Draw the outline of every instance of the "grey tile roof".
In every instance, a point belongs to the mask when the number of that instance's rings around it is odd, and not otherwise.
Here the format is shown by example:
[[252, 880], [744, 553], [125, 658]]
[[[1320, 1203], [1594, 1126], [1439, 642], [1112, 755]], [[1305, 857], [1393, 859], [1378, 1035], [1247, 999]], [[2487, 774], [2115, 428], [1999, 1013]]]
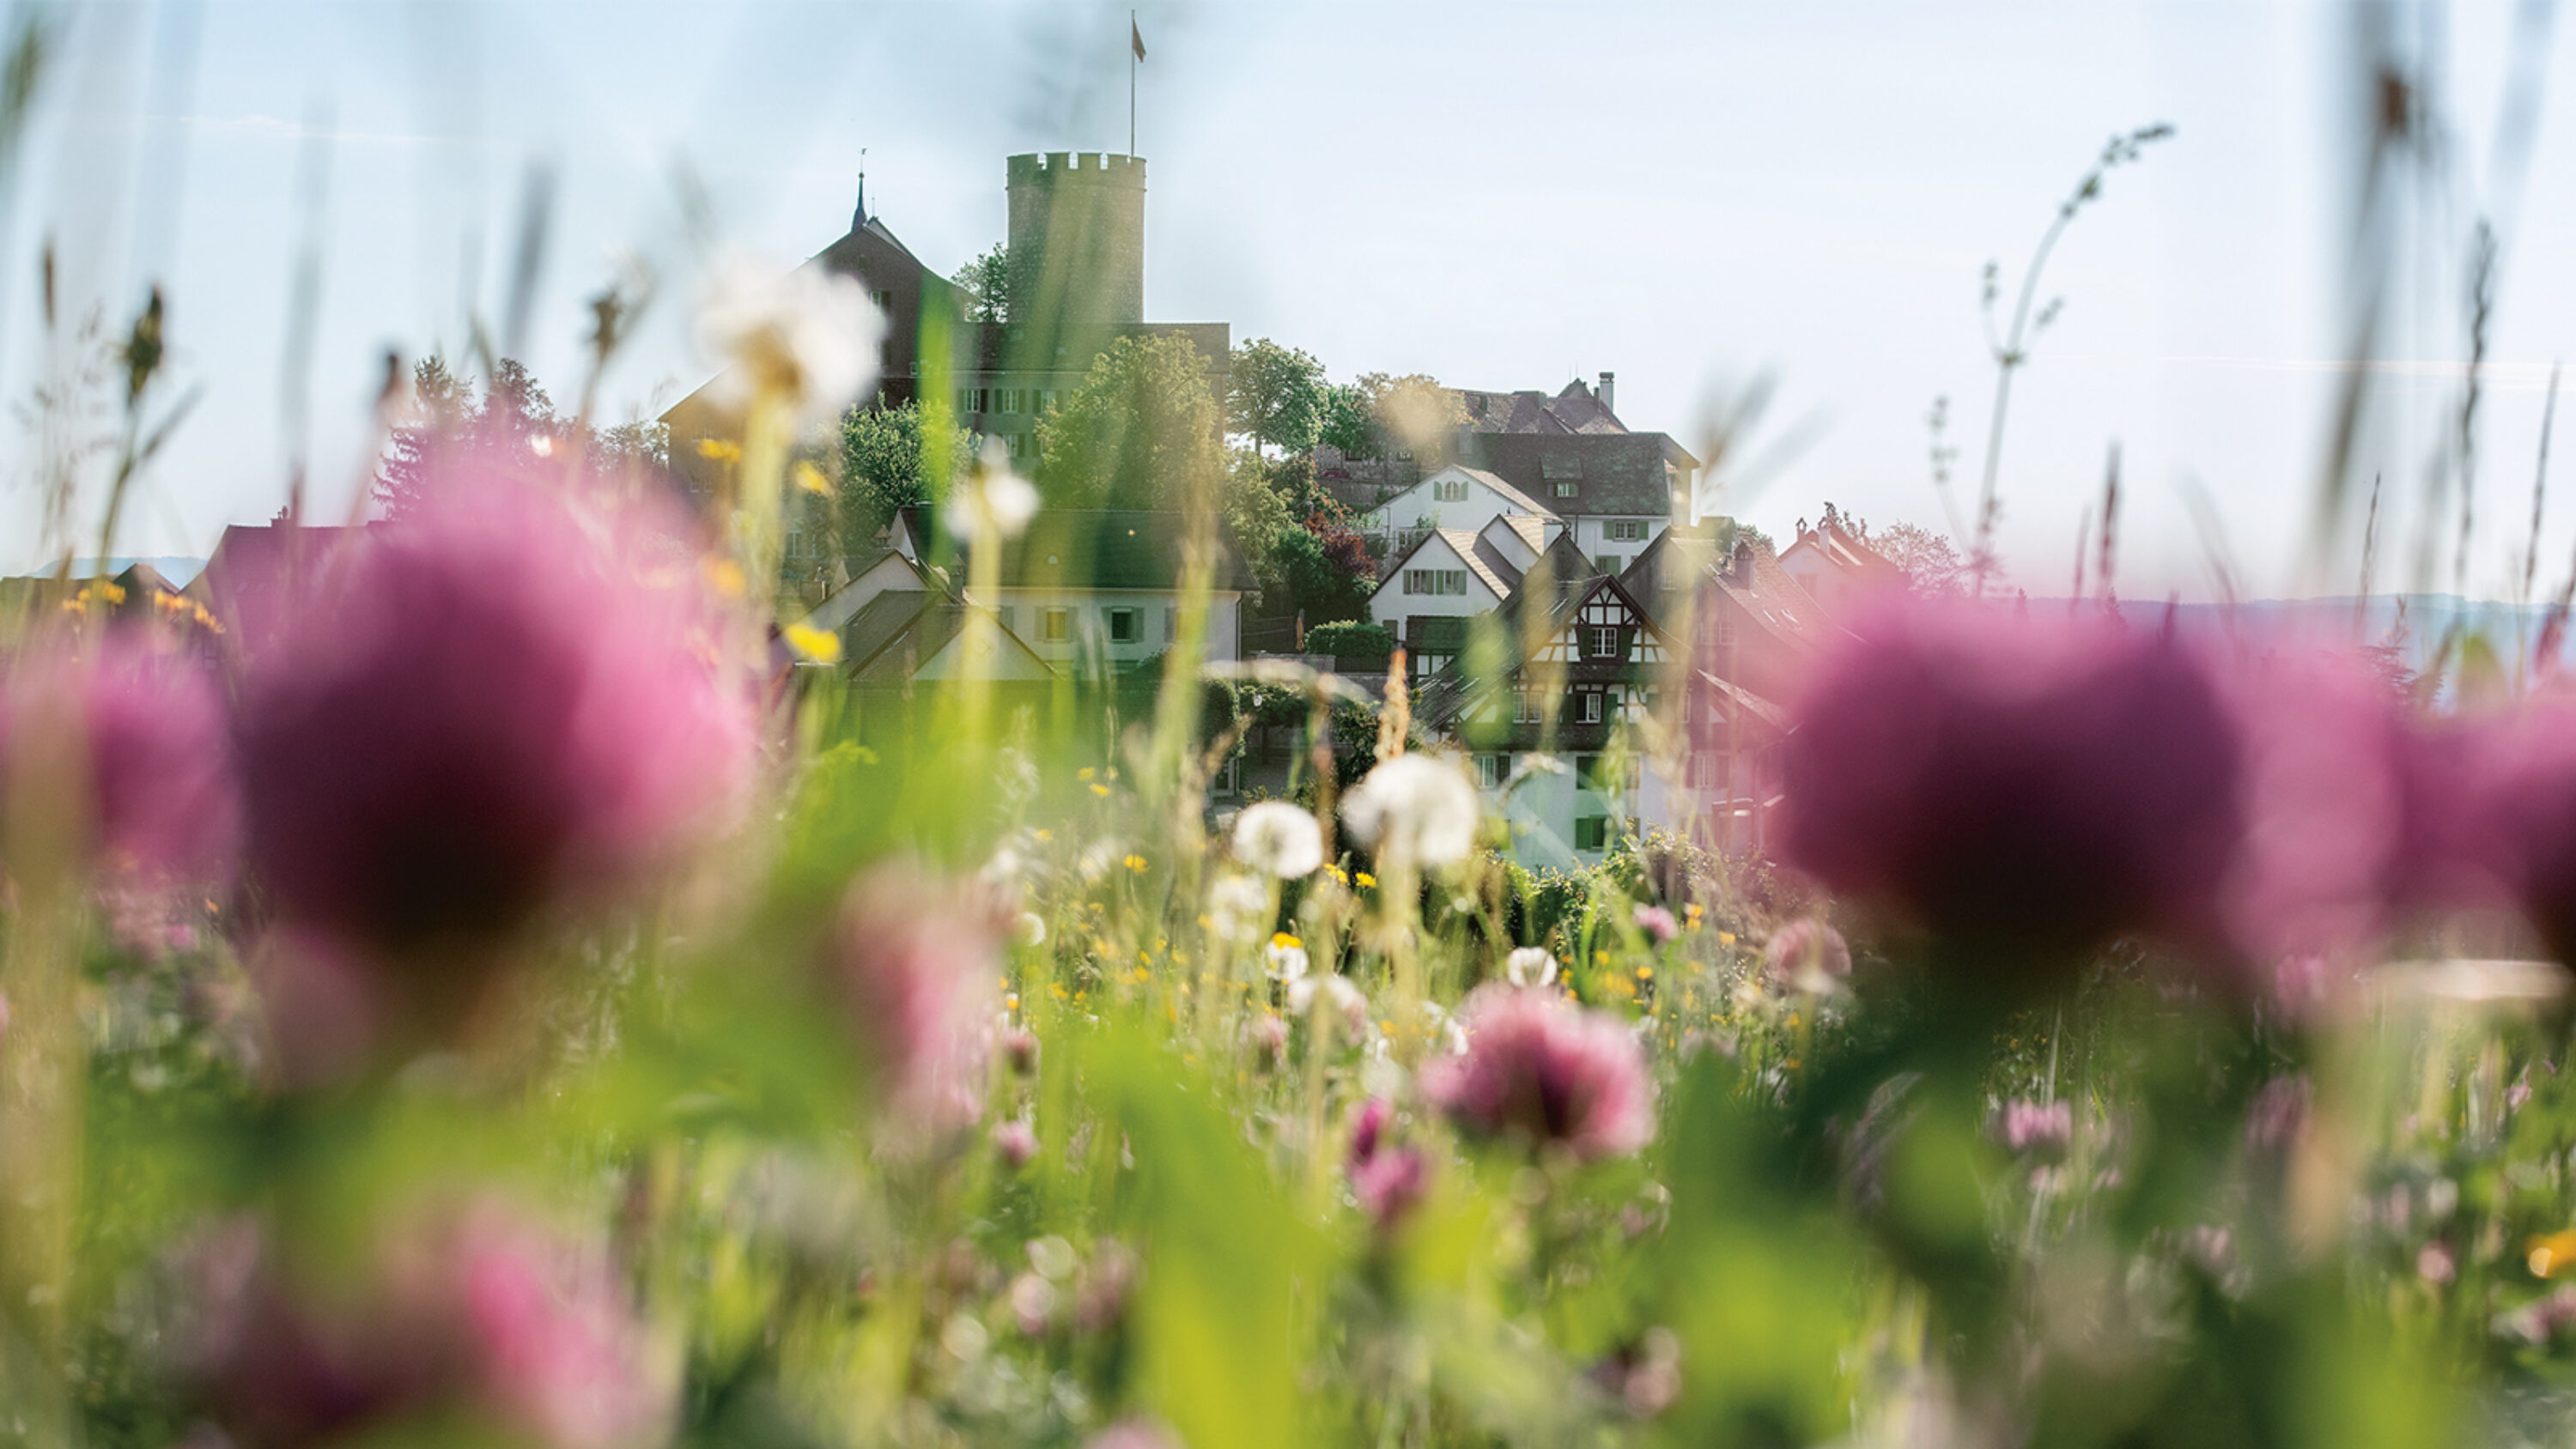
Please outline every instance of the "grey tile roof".
[[[1556, 514], [1669, 516], [1673, 508], [1673, 493], [1683, 470], [1696, 469], [1696, 461], [1663, 433], [1619, 433], [1549, 435], [1525, 433], [1479, 435], [1470, 440], [1479, 465], [1542, 501]], [[1577, 491], [1570, 497], [1555, 492], [1559, 482], [1571, 482]]]

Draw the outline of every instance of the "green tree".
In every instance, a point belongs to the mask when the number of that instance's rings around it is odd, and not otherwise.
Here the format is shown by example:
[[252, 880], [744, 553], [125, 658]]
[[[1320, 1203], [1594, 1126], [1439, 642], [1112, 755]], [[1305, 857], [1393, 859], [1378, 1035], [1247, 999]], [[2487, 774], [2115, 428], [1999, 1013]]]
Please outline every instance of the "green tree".
[[1444, 465], [1454, 453], [1457, 430], [1469, 421], [1462, 396], [1424, 373], [1395, 376], [1374, 372], [1361, 375], [1354, 383], [1325, 386], [1319, 406], [1318, 440], [1353, 458], [1387, 458], [1410, 454], [1428, 466]]
[[1208, 382], [1206, 361], [1186, 338], [1168, 336], [1122, 336], [1094, 360], [1082, 384], [1041, 421], [1037, 484], [1051, 506], [1077, 508], [1182, 509], [1194, 498], [1212, 497], [1223, 485], [1227, 470], [1219, 429], [1221, 414]]
[[[480, 388], [451, 369], [439, 355], [419, 359], [412, 370], [417, 421], [394, 429], [373, 490], [388, 519], [406, 519], [430, 503], [445, 480], [467, 474], [482, 478], [533, 478], [550, 473], [559, 478], [571, 460], [577, 422], [559, 417], [547, 393], [528, 370], [516, 360], [502, 359]], [[593, 434], [590, 450], [600, 452], [602, 444]]]
[[1252, 449], [1239, 449], [1233, 454], [1220, 502], [1221, 514], [1228, 538], [1266, 597], [1285, 583], [1277, 555], [1285, 534], [1298, 530], [1290, 501], [1274, 484], [1271, 466]]
[[845, 551], [859, 553], [899, 508], [929, 501], [930, 459], [944, 449], [949, 460], [949, 476], [959, 476], [970, 458], [967, 433], [924, 413], [916, 402], [907, 402], [895, 408], [855, 408], [843, 416], [840, 441], [841, 461], [838, 495]]
[[965, 303], [965, 315], [968, 322], [1000, 324], [1008, 322], [1008, 259], [1006, 246], [996, 245], [963, 265], [951, 279]]
[[1289, 454], [1307, 453], [1314, 447], [1323, 418], [1325, 384], [1323, 366], [1308, 353], [1265, 339], [1254, 339], [1234, 348], [1230, 370], [1227, 426], [1232, 433], [1252, 437], [1256, 447], [1273, 447]]
[[1324, 388], [1319, 412], [1318, 441], [1348, 457], [1359, 458], [1374, 457], [1377, 443], [1373, 422], [1373, 401], [1358, 384], [1327, 384]]
[[1462, 396], [1428, 375], [1413, 374], [1396, 377], [1373, 373], [1362, 376], [1359, 383], [1371, 399], [1373, 424], [1380, 437], [1378, 457], [1410, 453], [1427, 468], [1445, 465], [1454, 453], [1457, 430], [1469, 421]]

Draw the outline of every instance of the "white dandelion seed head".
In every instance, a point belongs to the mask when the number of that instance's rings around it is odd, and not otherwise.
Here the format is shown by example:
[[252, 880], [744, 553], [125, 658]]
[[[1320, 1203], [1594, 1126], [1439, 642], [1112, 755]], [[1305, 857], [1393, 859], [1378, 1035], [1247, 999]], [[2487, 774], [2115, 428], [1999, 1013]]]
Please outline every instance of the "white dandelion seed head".
[[951, 533], [970, 538], [988, 524], [1001, 539], [1015, 538], [1024, 531], [1039, 509], [1041, 499], [1034, 485], [1012, 469], [1009, 457], [999, 439], [988, 439], [977, 469], [952, 489], [942, 516]]
[[1346, 796], [1341, 810], [1353, 833], [1389, 863], [1439, 867], [1462, 860], [1473, 850], [1480, 809], [1475, 785], [1449, 760], [1426, 754], [1406, 754], [1379, 765]]
[[1521, 947], [1510, 952], [1505, 963], [1506, 976], [1513, 985], [1522, 987], [1545, 986], [1553, 983], [1558, 973], [1558, 964], [1550, 952], [1541, 947]]
[[1274, 800], [1255, 803], [1237, 815], [1232, 835], [1232, 852], [1246, 866], [1286, 879], [1303, 878], [1323, 865], [1323, 843], [1320, 825], [1309, 811], [1289, 802]]
[[831, 422], [876, 381], [886, 320], [858, 280], [809, 266], [785, 270], [739, 254], [718, 262], [707, 278], [696, 323], [701, 347], [732, 364], [717, 384], [719, 400], [739, 407], [764, 394], [789, 400], [800, 430], [811, 431]]
[[1271, 979], [1292, 983], [1302, 982], [1308, 975], [1310, 968], [1309, 954], [1301, 947], [1273, 942], [1265, 946], [1265, 972]]

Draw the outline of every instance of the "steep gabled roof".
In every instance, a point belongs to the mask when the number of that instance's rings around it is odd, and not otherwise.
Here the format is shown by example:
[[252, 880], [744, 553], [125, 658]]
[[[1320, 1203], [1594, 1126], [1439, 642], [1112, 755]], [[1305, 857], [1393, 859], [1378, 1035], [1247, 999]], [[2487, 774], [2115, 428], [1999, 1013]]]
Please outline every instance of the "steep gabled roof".
[[1436, 538], [1459, 556], [1469, 572], [1475, 576], [1500, 599], [1508, 597], [1519, 578], [1516, 570], [1507, 579], [1492, 567], [1492, 560], [1477, 554], [1478, 535], [1468, 530], [1435, 528], [1423, 532], [1410, 547], [1390, 564], [1371, 593], [1386, 587]]
[[1625, 433], [1627, 429], [1609, 408], [1602, 405], [1593, 389], [1578, 378], [1553, 396], [1535, 389], [1506, 392], [1459, 390], [1471, 431], [1482, 433], [1579, 434]]
[[[844, 628], [846, 676], [855, 683], [880, 685], [901, 683], [934, 657], [963, 631], [971, 608], [944, 595], [915, 591], [889, 591], [870, 601]], [[1052, 673], [1054, 667], [995, 617], [991, 622], [1004, 651], [1023, 656], [1040, 671]]]

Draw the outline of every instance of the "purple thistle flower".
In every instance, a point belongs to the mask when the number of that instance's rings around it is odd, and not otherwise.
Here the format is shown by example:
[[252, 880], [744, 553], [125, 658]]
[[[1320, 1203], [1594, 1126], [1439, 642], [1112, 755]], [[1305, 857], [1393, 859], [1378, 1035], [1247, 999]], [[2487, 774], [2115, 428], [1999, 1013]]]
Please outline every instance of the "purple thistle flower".
[[451, 1017], [471, 1008], [505, 944], [553, 908], [604, 905], [635, 891], [697, 836], [724, 822], [747, 777], [753, 740], [748, 689], [720, 676], [719, 621], [697, 586], [694, 555], [676, 535], [531, 492], [460, 486], [452, 502], [421, 521], [370, 535], [286, 626], [278, 648], [255, 655], [238, 720], [251, 865], [286, 921], [342, 939], [415, 978], [404, 985]]
[[1632, 920], [1637, 929], [1649, 936], [1657, 945], [1668, 944], [1679, 932], [1679, 926], [1670, 909], [1657, 905], [1637, 905], [1632, 912]]
[[1831, 926], [1814, 917], [1802, 917], [1778, 929], [1764, 947], [1765, 975], [1778, 986], [1810, 993], [1828, 989], [1851, 976], [1852, 960], [1847, 940]]
[[2004, 969], [2039, 970], [2127, 931], [2207, 928], [2239, 834], [2243, 744], [2214, 679], [2194, 654], [2172, 638], [2023, 620], [1975, 607], [1929, 608], [1915, 603], [1870, 614], [1806, 693], [1784, 751], [1785, 843], [1789, 859], [1832, 887], [1877, 898], [1952, 945], [1982, 952]]
[[1380, 1230], [1391, 1229], [1419, 1202], [1427, 1190], [1429, 1162], [1418, 1149], [1389, 1142], [1388, 1133], [1393, 1124], [1394, 1106], [1385, 1098], [1371, 1098], [1353, 1115], [1346, 1166], [1355, 1198], [1364, 1212]]
[[997, 1126], [993, 1133], [993, 1144], [997, 1158], [1008, 1171], [1016, 1172], [1027, 1166], [1037, 1154], [1039, 1144], [1032, 1126], [1024, 1119], [1012, 1119]]
[[1014, 918], [1006, 903], [979, 882], [943, 883], [900, 861], [876, 865], [852, 884], [831, 932], [827, 965], [880, 1100], [897, 1118], [929, 1129], [935, 1134], [963, 1127], [979, 1115], [992, 1016], [992, 989]]
[[2063, 1100], [2046, 1103], [2015, 1099], [2006, 1103], [2001, 1114], [1998, 1133], [2010, 1152], [2044, 1162], [2062, 1161], [2071, 1140], [2073, 1123], [2071, 1104]]
[[283, 647], [257, 655], [238, 716], [251, 864], [285, 918], [342, 936], [390, 959], [482, 957], [554, 906], [603, 904], [634, 890], [696, 835], [724, 822], [747, 776], [753, 742], [749, 689], [720, 675], [719, 621], [697, 586], [694, 557], [680, 540], [626, 517], [592, 518], [561, 499], [480, 488], [421, 521], [371, 535], [287, 627]]
[[2489, 886], [2490, 894], [2518, 904], [2550, 951], [2562, 962], [2576, 962], [2576, 695], [2562, 691], [2531, 703], [2514, 713], [2482, 722], [2442, 742], [2453, 746], [2451, 781], [2466, 776], [2467, 807], [2442, 843], [2452, 847], [2443, 858], [2465, 862], [2460, 871]]
[[108, 870], [155, 880], [219, 881], [228, 873], [238, 828], [238, 805], [222, 699], [206, 672], [184, 658], [156, 650], [136, 632], [115, 629], [78, 656], [54, 647], [19, 663], [0, 694], [0, 821], [20, 805], [37, 803], [61, 782], [53, 772], [70, 765], [76, 793], [60, 802], [69, 816], [61, 825]]
[[1469, 1044], [1465, 1055], [1441, 1057], [1422, 1068], [1424, 1096], [1471, 1136], [1519, 1135], [1540, 1146], [1559, 1145], [1586, 1160], [1631, 1153], [1647, 1141], [1653, 1130], [1652, 1089], [1644, 1054], [1635, 1037], [1613, 1017], [1580, 1009], [1545, 991], [1488, 985], [1474, 991], [1459, 1011]]
[[560, 1240], [494, 1203], [406, 1224], [359, 1273], [344, 1281], [301, 1275], [257, 1226], [237, 1222], [214, 1235], [195, 1256], [198, 1318], [186, 1354], [189, 1379], [204, 1406], [241, 1449], [303, 1449], [372, 1435], [398, 1424], [463, 1415], [542, 1449], [643, 1449], [667, 1436], [675, 1384], [647, 1349], [646, 1336], [603, 1253]]

